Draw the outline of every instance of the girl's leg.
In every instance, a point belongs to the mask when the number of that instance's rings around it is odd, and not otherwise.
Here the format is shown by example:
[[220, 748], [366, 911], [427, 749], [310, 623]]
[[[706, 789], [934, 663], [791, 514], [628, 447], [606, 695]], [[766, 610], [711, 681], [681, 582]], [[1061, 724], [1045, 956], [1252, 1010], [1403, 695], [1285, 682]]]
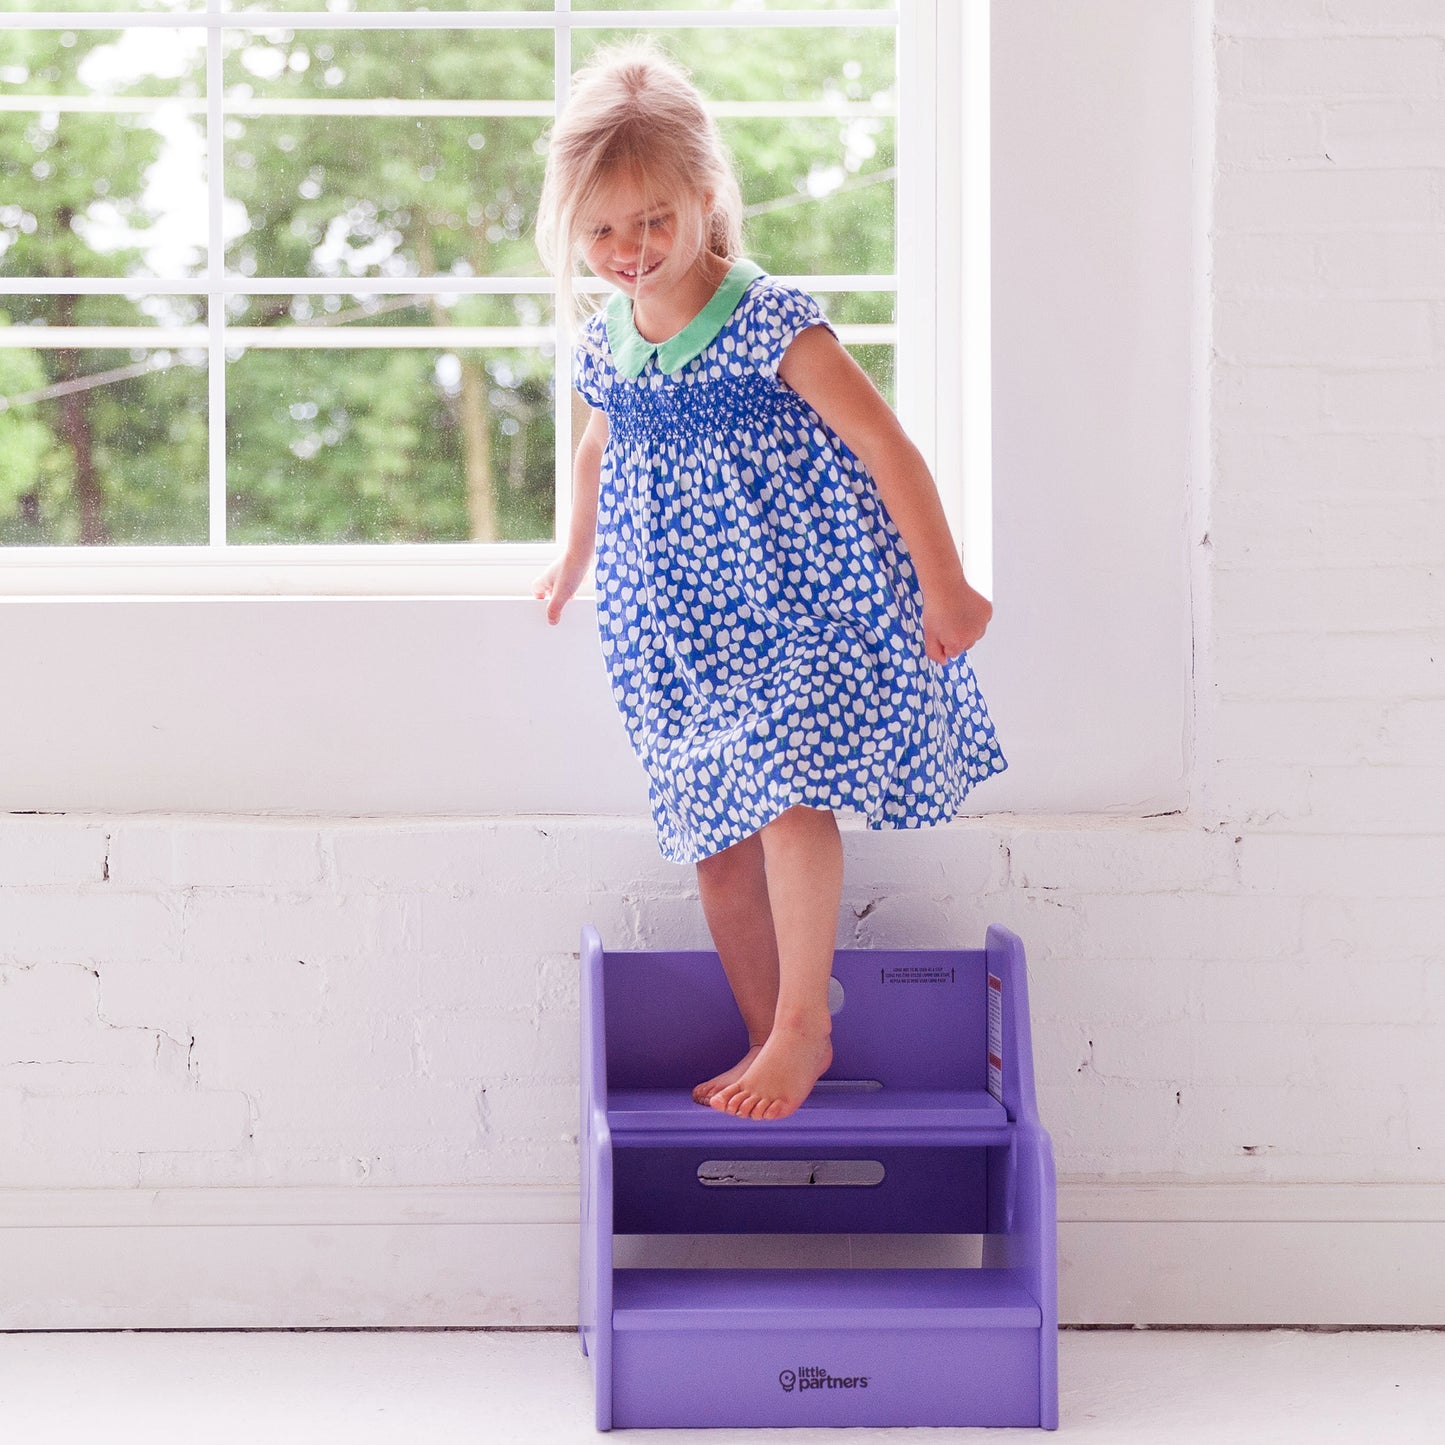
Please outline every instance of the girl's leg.
[[779, 975], [777, 946], [764, 866], [764, 850], [760, 834], [755, 834], [697, 863], [699, 893], [708, 926], [747, 1030], [751, 1047], [735, 1067], [696, 1086], [692, 1097], [699, 1103], [707, 1103], [716, 1091], [738, 1079], [769, 1036], [777, 1006]]
[[841, 839], [833, 812], [799, 804], [760, 830], [779, 961], [778, 1000], [768, 1041], [735, 1081], [717, 1090], [708, 1101], [712, 1107], [744, 1117], [773, 1120], [795, 1112], [832, 1061], [831, 1024], [827, 1001], [841, 896], [843, 863]]

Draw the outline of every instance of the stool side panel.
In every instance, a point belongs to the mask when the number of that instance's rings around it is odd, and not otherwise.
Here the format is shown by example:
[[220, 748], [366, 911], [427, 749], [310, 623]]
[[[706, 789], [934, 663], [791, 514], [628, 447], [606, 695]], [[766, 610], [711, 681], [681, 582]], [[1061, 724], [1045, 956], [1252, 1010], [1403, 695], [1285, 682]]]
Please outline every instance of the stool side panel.
[[602, 986], [604, 955], [598, 932], [590, 925], [583, 928], [579, 960], [581, 968], [580, 1069], [580, 1147], [581, 1198], [579, 1253], [579, 1334], [592, 1371], [596, 1427], [600, 1432], [613, 1428], [613, 1154], [607, 1118], [604, 994]]

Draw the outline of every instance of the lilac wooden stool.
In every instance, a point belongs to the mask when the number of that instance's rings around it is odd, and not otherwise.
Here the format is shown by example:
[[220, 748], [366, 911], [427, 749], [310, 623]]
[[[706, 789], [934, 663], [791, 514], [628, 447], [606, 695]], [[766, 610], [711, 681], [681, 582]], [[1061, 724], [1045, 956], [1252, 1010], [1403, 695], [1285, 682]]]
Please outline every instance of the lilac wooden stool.
[[[747, 1037], [716, 952], [605, 952], [595, 927], [582, 929], [580, 1337], [595, 1377], [596, 1427], [921, 1426], [1057, 1426], [1056, 1211], [1052, 1147], [1036, 1113], [1023, 945], [1009, 929], [991, 925], [983, 950], [837, 951], [832, 971], [834, 1063], [802, 1108], [781, 1121], [746, 1121], [692, 1102], [692, 1086], [738, 1061]], [[983, 1234], [983, 1268], [903, 1269], [614, 1268], [614, 1234]]]

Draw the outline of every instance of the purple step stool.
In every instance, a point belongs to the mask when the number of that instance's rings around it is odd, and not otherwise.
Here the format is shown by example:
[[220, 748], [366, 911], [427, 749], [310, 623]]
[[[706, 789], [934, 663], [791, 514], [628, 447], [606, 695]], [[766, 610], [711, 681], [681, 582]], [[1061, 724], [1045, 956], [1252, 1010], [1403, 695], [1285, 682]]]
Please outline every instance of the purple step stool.
[[[746, 1033], [715, 951], [605, 951], [594, 926], [582, 929], [580, 1339], [593, 1369], [597, 1428], [796, 1426], [1057, 1426], [1056, 1210], [1052, 1147], [1036, 1111], [1023, 944], [1011, 930], [990, 925], [983, 950], [836, 951], [833, 969], [833, 1064], [800, 1110], [780, 1121], [741, 1120], [692, 1102], [694, 1084], [734, 1064], [747, 1047]], [[614, 1268], [615, 1234], [975, 1234], [984, 1236], [983, 1267], [935, 1269]]]

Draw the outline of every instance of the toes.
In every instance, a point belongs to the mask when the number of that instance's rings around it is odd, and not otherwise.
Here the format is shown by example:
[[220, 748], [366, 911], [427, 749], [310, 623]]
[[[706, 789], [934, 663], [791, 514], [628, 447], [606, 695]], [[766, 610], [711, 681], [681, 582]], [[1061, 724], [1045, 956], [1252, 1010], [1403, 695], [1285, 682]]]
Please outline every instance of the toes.
[[755, 1096], [750, 1093], [743, 1093], [738, 1096], [736, 1108], [729, 1110], [740, 1118], [750, 1118]]

